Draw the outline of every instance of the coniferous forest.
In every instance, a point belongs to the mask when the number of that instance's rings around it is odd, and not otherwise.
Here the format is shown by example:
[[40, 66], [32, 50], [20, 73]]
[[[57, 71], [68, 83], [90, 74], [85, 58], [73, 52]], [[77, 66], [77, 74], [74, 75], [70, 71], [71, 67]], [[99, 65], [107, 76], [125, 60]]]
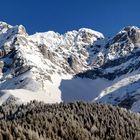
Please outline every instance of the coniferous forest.
[[33, 101], [25, 105], [5, 104], [0, 107], [0, 140], [140, 140], [140, 115], [138, 114], [132, 113], [123, 109], [118, 107], [114, 107], [110, 105], [106, 105], [94, 103], [86, 103], [80, 102], [70, 103], [50, 104], [46, 104], [42, 102]]

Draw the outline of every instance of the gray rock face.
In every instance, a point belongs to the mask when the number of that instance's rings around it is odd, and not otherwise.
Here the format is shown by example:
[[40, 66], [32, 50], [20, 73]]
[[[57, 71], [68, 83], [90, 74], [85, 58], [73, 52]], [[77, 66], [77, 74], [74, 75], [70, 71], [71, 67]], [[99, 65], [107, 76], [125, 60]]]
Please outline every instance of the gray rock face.
[[[113, 74], [117, 76], [120, 76], [127, 73], [129, 71], [131, 71], [139, 69], [139, 62], [135, 60], [138, 60], [140, 55], [139, 46], [135, 43], [139, 43], [139, 36], [140, 30], [136, 27], [126, 27], [114, 37], [107, 42], [107, 44], [103, 47], [106, 49], [102, 49], [99, 53], [94, 61], [94, 67], [96, 67], [96, 70], [93, 68], [94, 69], [89, 71], [91, 74], [91, 71], [93, 71], [93, 75], [94, 74], [97, 72], [94, 72], [95, 71], [99, 71], [99, 74], [96, 76], [98, 77], [102, 76], [103, 78], [107, 74], [106, 70], [109, 68], [112, 68], [112, 73]], [[128, 61], [132, 61], [131, 62], [124, 70], [119, 71], [119, 66], [124, 64], [128, 62]], [[84, 72], [86, 76], [86, 74], [88, 71], [87, 72]], [[113, 67], [114, 67], [116, 68], [113, 69]], [[111, 75], [111, 73], [108, 74], [110, 75]], [[121, 73], [122, 71], [122, 75]], [[89, 76], [88, 78], [90, 78]], [[109, 47], [106, 47], [107, 46]], [[84, 77], [84, 74], [83, 75]]]

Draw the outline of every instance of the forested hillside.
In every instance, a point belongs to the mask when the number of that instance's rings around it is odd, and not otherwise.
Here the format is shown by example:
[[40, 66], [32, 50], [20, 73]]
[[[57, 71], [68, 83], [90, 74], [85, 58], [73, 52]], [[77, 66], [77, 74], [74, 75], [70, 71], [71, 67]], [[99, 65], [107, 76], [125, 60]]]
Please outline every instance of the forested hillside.
[[40, 102], [33, 101], [25, 105], [13, 105], [15, 104], [8, 105], [4, 105], [0, 107], [0, 140], [59, 140], [139, 140], [140, 128], [140, 114], [131, 113], [123, 109], [118, 107], [114, 107], [110, 105], [104, 105], [96, 103], [85, 103], [81, 102], [71, 103], [67, 103], [53, 104], [51, 105]]

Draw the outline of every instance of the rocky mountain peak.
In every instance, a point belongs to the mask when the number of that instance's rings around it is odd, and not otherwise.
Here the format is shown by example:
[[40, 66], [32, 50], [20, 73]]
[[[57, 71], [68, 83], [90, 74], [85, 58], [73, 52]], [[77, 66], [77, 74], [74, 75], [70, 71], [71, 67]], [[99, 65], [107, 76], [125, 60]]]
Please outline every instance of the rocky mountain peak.
[[0, 22], [0, 34], [3, 33], [5, 33], [8, 29], [12, 28], [12, 26], [4, 22]]
[[133, 43], [139, 43], [140, 31], [140, 29], [138, 27], [134, 26], [128, 26], [126, 27], [125, 27], [118, 33], [117, 34], [113, 39], [113, 43], [116, 42], [125, 41], [129, 41]]
[[86, 46], [87, 45], [91, 44], [91, 45], [96, 41], [104, 38], [103, 34], [99, 32], [91, 30], [92, 29], [85, 28], [81, 28], [81, 30], [80, 28], [76, 37], [76, 40], [77, 42], [82, 41], [84, 45], [84, 42]]
[[23, 25], [19, 25], [18, 28], [18, 34], [25, 35], [27, 35], [25, 27]]

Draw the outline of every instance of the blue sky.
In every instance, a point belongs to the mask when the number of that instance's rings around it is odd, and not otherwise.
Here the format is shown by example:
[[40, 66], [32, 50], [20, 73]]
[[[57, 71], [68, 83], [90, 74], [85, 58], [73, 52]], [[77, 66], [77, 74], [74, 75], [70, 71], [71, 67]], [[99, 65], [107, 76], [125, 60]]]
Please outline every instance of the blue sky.
[[140, 0], [4, 0], [0, 2], [0, 21], [4, 21], [12, 25], [22, 24], [26, 27], [28, 34], [32, 34], [36, 32], [41, 32], [51, 30], [61, 33], [63, 33], [69, 30], [79, 29], [80, 28], [85, 27], [93, 29], [99, 31], [103, 33], [107, 36], [111, 36], [118, 32], [122, 27], [130, 25], [134, 25], [140, 27]]

